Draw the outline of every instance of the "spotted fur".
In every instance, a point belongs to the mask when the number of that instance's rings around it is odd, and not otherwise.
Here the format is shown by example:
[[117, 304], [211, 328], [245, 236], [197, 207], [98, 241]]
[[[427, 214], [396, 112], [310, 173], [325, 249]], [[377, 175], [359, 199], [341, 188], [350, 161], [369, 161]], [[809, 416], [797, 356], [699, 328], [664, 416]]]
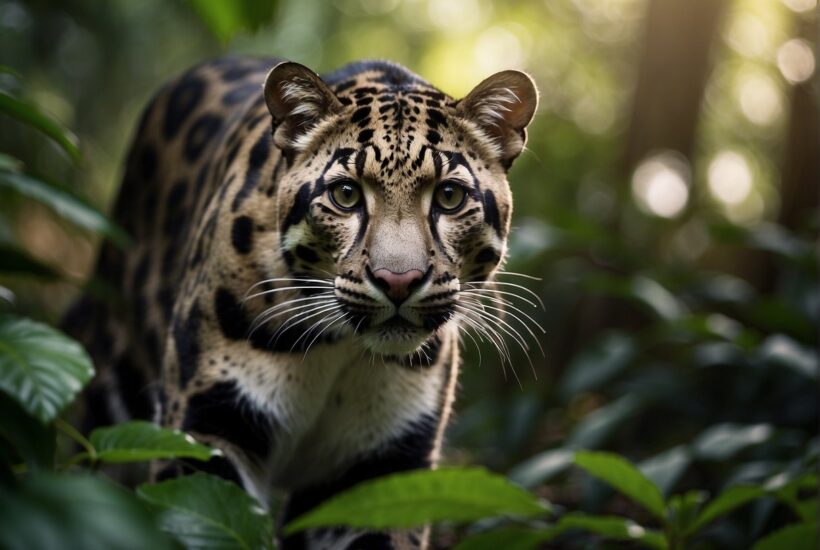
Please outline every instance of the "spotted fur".
[[[512, 204], [505, 172], [523, 147], [537, 97], [530, 77], [510, 70], [490, 77], [458, 102], [402, 67], [388, 62], [357, 62], [322, 78], [301, 65], [274, 59], [227, 58], [197, 66], [163, 88], [144, 112], [131, 149], [114, 217], [135, 239], [129, 250], [103, 245], [96, 275], [119, 292], [121, 302], [83, 298], [66, 318], [66, 328], [86, 343], [101, 371], [87, 395], [90, 425], [150, 417], [224, 450], [224, 458], [204, 463], [168, 463], [156, 473], [160, 479], [200, 468], [234, 480], [266, 504], [276, 489], [290, 494], [282, 520], [286, 522], [354, 483], [386, 473], [435, 466], [452, 403], [459, 360], [459, 304], [465, 283], [489, 280], [505, 256]], [[389, 548], [426, 546], [425, 532], [363, 533], [336, 529], [310, 531], [283, 540], [283, 548]], [[348, 211], [333, 199], [340, 185], [352, 185], [362, 202]], [[449, 212], [436, 197], [444, 181], [450, 196], [466, 195], [460, 207]], [[412, 274], [404, 299], [396, 299], [393, 283]]]

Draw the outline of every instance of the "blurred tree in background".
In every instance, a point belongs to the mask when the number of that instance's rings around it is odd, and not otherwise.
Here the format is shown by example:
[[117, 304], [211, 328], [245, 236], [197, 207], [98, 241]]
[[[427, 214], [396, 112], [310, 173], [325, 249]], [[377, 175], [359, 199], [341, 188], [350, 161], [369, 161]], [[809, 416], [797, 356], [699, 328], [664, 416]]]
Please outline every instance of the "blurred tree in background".
[[[723, 488], [816, 469], [818, 450], [818, 204], [820, 145], [816, 64], [817, 0], [361, 0], [254, 2], [79, 0], [21, 2], [0, 0], [0, 66], [0, 91], [26, 99], [75, 132], [81, 145], [78, 162], [46, 136], [15, 119], [1, 116], [0, 150], [22, 161], [29, 176], [61, 183], [105, 212], [116, 194], [125, 152], [141, 108], [165, 80], [198, 61], [227, 52], [287, 57], [323, 73], [361, 58], [385, 58], [402, 63], [453, 96], [460, 97], [491, 72], [509, 68], [527, 69], [538, 83], [542, 99], [525, 152], [510, 174], [516, 204], [508, 270], [539, 277], [541, 281], [513, 280], [535, 290], [547, 307], [535, 315], [546, 331], [540, 342], [546, 353], [532, 352], [533, 373], [523, 353], [513, 356], [521, 384], [502, 370], [492, 348], [468, 349], [456, 419], [450, 431], [447, 463], [484, 464], [569, 510], [609, 511], [642, 519], [641, 511], [571, 466], [574, 449], [607, 449], [632, 459], [667, 495], [697, 488], [715, 494]], [[90, 273], [100, 236], [55, 219], [42, 205], [25, 201], [0, 184], [0, 245], [15, 243], [61, 276], [49, 279], [0, 272], [0, 299], [13, 297], [15, 310], [54, 324]], [[787, 507], [765, 497], [709, 528], [702, 539], [711, 546], [739, 548], [793, 519]]]

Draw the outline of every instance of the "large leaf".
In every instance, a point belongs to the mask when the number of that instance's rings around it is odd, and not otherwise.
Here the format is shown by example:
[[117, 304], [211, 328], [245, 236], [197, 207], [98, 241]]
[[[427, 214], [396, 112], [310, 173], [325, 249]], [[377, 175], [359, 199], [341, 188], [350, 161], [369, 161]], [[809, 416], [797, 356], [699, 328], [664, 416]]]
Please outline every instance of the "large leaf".
[[196, 442], [192, 437], [177, 430], [165, 429], [151, 422], [141, 421], [132, 421], [110, 427], [98, 428], [91, 433], [90, 440], [96, 451], [98, 460], [109, 463], [118, 463], [176, 458], [189, 458], [206, 461], [221, 452]]
[[792, 525], [783, 528], [767, 536], [759, 541], [754, 545], [752, 550], [816, 550], [818, 547], [818, 524], [815, 517], [815, 521]]
[[217, 477], [201, 473], [191, 475], [155, 484], [142, 484], [137, 489], [138, 496], [161, 510], [160, 527], [175, 538], [186, 548], [209, 549], [256, 549], [273, 547], [273, 523], [269, 514], [248, 494], [235, 484]]
[[504, 478], [480, 468], [448, 468], [433, 471], [425, 470], [396, 474], [362, 483], [324, 503], [286, 526], [286, 532], [291, 533], [311, 527], [344, 525], [348, 526], [379, 529], [388, 527], [407, 528], [437, 521], [468, 522], [490, 517], [507, 516], [531, 517], [545, 514], [546, 508], [531, 495], [519, 487], [511, 484]]
[[79, 158], [78, 140], [69, 130], [43, 113], [33, 104], [0, 91], [0, 113], [8, 115], [36, 128], [53, 140], [74, 160]]
[[0, 548], [7, 550], [49, 550], [58, 549], [107, 550], [112, 549], [133, 550], [170, 548], [169, 540], [155, 527], [154, 518], [133, 495], [101, 477], [39, 474], [30, 476], [13, 489], [0, 484]]
[[752, 485], [738, 485], [729, 488], [724, 491], [716, 498], [708, 504], [692, 524], [689, 530], [690, 533], [698, 531], [719, 517], [726, 514], [751, 501], [767, 495], [767, 491], [761, 487]]
[[12, 397], [28, 412], [44, 423], [50, 422], [66, 407], [94, 374], [94, 370], [90, 358], [80, 344], [47, 325], [26, 319], [0, 314], [0, 389]]
[[129, 241], [127, 234], [98, 210], [65, 189], [21, 173], [0, 170], [0, 186], [4, 186], [45, 205], [65, 219], [81, 227], [103, 235], [111, 239], [119, 245], [126, 245]]
[[572, 529], [579, 529], [600, 535], [609, 539], [632, 541], [651, 548], [664, 549], [668, 546], [666, 540], [660, 533], [648, 530], [631, 520], [626, 518], [611, 516], [590, 516], [583, 514], [573, 513], [562, 517], [557, 526], [560, 532]]
[[455, 546], [452, 550], [534, 550], [541, 547], [542, 543], [552, 539], [558, 533], [554, 528], [542, 530], [538, 530], [522, 527], [508, 527], [466, 537]]
[[605, 482], [629, 498], [641, 505], [663, 521], [665, 514], [665, 505], [664, 500], [657, 486], [648, 479], [632, 464], [623, 458], [614, 454], [601, 452], [577, 451], [574, 462], [593, 476]]

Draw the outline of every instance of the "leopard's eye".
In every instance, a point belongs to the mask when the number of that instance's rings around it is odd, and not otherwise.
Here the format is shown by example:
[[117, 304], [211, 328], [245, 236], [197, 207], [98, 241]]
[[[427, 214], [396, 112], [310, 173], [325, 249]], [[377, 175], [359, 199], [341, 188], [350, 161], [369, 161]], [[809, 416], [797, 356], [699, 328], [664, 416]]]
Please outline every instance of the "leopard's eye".
[[454, 182], [443, 182], [435, 190], [433, 199], [436, 206], [440, 209], [449, 213], [454, 212], [462, 206], [466, 197], [466, 192], [463, 186]]
[[345, 180], [332, 185], [329, 190], [329, 195], [333, 203], [339, 208], [343, 210], [352, 210], [356, 208], [361, 204], [362, 198], [362, 193], [360, 187], [356, 183], [351, 180]]

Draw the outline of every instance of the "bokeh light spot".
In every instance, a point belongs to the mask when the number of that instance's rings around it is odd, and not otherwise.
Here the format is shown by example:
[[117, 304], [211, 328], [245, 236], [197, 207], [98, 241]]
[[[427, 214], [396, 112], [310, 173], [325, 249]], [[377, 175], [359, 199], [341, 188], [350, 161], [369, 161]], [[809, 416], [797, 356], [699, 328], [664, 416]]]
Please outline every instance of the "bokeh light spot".
[[805, 40], [799, 39], [793, 39], [786, 42], [778, 49], [777, 56], [777, 65], [786, 80], [792, 83], [797, 83], [806, 81], [813, 75], [815, 68], [815, 59], [811, 47]]
[[726, 40], [729, 46], [743, 56], [753, 58], [757, 58], [765, 56], [771, 49], [771, 32], [764, 22], [760, 18], [750, 14], [744, 14], [732, 20], [726, 33]]
[[813, 9], [817, 6], [817, 0], [782, 0], [785, 5], [790, 9], [795, 12], [802, 13], [807, 12]]
[[709, 165], [707, 178], [710, 192], [719, 201], [728, 205], [734, 205], [743, 202], [748, 196], [752, 188], [753, 176], [748, 163], [743, 155], [734, 151], [723, 151], [718, 153]]
[[751, 74], [742, 79], [738, 88], [740, 108], [745, 117], [754, 124], [761, 126], [768, 126], [775, 122], [781, 114], [783, 109], [780, 91], [772, 79], [764, 74]]
[[474, 60], [484, 73], [490, 74], [504, 69], [525, 67], [526, 63], [526, 57], [520, 40], [514, 33], [504, 27], [493, 26], [481, 33], [476, 42], [474, 49]]
[[689, 194], [688, 182], [690, 175], [688, 164], [682, 156], [672, 151], [666, 151], [654, 155], [646, 159], [638, 166], [633, 175], [632, 182], [632, 190], [638, 204], [646, 211], [660, 217], [671, 218], [680, 214], [688, 202]]

